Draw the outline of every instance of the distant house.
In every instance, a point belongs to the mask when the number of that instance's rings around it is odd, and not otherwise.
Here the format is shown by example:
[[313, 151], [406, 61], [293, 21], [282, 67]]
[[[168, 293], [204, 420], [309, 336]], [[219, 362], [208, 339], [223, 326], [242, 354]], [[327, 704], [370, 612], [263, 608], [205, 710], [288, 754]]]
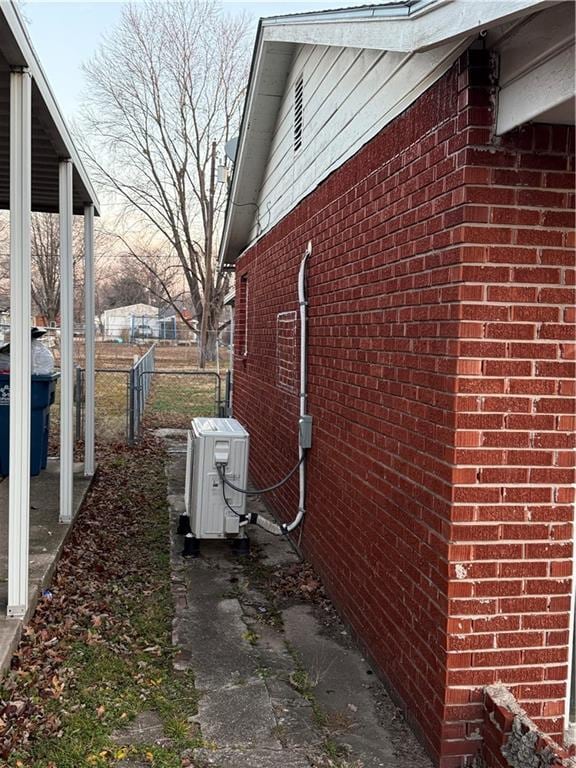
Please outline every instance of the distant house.
[[138, 303], [103, 311], [101, 318], [104, 338], [121, 338], [125, 340], [131, 340], [139, 338], [157, 338], [159, 330], [159, 308], [142, 303]]
[[[301, 546], [321, 574], [332, 597], [405, 710], [439, 767], [462, 768], [482, 749], [486, 766], [509, 764], [490, 750], [488, 728], [496, 719], [484, 710], [484, 687], [502, 681], [542, 730], [560, 741], [576, 720], [573, 650], [574, 626], [573, 534], [574, 505], [574, 8], [572, 3], [408, 1], [267, 19], [260, 23], [221, 246], [222, 268], [236, 269], [234, 415], [250, 430], [252, 479], [267, 486], [285, 475], [297, 458], [299, 388], [297, 273], [309, 240], [313, 249], [307, 265], [308, 339], [308, 402], [314, 425]], [[282, 520], [291, 519], [299, 502], [295, 479], [269, 497]]]

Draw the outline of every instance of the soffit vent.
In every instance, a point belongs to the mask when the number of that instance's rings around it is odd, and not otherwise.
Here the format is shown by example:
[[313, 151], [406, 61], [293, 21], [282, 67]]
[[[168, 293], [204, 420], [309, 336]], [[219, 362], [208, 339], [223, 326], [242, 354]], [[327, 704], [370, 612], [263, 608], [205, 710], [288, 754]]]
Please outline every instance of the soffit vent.
[[303, 76], [301, 75], [298, 79], [294, 87], [294, 151], [297, 152], [300, 148], [302, 144], [303, 114]]

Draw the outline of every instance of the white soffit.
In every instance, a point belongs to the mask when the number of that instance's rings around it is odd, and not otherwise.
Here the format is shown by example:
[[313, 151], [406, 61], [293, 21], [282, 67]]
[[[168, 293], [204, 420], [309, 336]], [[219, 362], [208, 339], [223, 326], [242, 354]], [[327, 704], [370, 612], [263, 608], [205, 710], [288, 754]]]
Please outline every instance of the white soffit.
[[490, 47], [499, 52], [500, 68], [499, 79], [500, 87], [496, 131], [501, 134], [529, 121], [561, 123], [566, 124], [574, 123], [575, 62], [575, 29], [574, 6], [567, 2], [520, 22], [495, 30], [488, 36]]

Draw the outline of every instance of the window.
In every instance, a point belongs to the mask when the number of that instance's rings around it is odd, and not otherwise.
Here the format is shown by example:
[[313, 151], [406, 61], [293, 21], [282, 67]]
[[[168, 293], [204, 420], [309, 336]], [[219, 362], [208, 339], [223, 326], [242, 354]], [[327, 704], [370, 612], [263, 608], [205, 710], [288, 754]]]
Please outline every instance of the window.
[[294, 87], [294, 151], [297, 152], [300, 148], [302, 144], [303, 120], [303, 75], [300, 75]]

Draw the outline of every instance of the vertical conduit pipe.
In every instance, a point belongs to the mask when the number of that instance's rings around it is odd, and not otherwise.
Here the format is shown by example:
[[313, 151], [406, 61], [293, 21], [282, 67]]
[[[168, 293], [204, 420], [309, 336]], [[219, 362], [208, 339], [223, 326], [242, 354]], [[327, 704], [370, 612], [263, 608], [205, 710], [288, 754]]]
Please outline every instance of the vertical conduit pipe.
[[573, 568], [571, 598], [569, 634], [568, 663], [568, 675], [566, 695], [564, 725], [564, 740], [567, 747], [576, 743], [576, 577], [574, 573], [574, 567], [576, 564], [576, 516], [573, 520], [572, 545], [572, 558]]
[[[299, 396], [300, 400], [299, 415], [299, 498], [297, 515], [291, 523], [279, 525], [257, 515], [251, 515], [248, 522], [257, 524], [264, 529], [275, 535], [286, 535], [295, 529], [301, 522], [305, 514], [306, 490], [306, 468], [305, 453], [308, 448], [303, 446], [302, 433], [302, 423], [307, 414], [307, 308], [306, 285], [306, 271], [307, 261], [312, 252], [312, 245], [310, 241], [300, 265], [298, 277], [298, 297], [300, 312], [300, 389]], [[241, 493], [248, 493], [255, 495], [272, 491], [284, 484], [291, 477], [295, 470], [289, 473], [286, 478], [275, 485], [261, 491], [249, 491], [238, 487], [226, 480], [224, 472], [225, 463], [216, 465], [222, 483]]]
[[[309, 242], [304, 256], [300, 264], [298, 279], [298, 297], [300, 316], [300, 403], [299, 416], [303, 418], [307, 413], [307, 307], [306, 284], [306, 271], [307, 261], [312, 252], [312, 243]], [[305, 451], [299, 439], [299, 494], [298, 511], [294, 520], [285, 527], [286, 532], [292, 532], [300, 523], [305, 513], [306, 491], [306, 462], [304, 456]]]

